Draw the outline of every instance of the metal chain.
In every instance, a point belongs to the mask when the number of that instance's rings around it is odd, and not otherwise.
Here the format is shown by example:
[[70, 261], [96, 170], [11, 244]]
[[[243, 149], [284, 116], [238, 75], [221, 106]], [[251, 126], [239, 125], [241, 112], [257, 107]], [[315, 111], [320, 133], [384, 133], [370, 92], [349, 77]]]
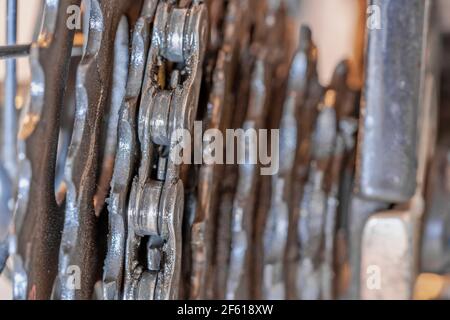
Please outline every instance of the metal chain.
[[[141, 101], [138, 118], [138, 135], [141, 147], [141, 155], [138, 175], [134, 178], [128, 206], [128, 232], [126, 250], [124, 299], [172, 299], [177, 297], [178, 283], [180, 275], [181, 251], [181, 224], [184, 196], [183, 185], [180, 179], [180, 166], [174, 162], [179, 141], [174, 139], [175, 131], [182, 128], [191, 131], [197, 107], [202, 73], [202, 63], [205, 50], [207, 24], [206, 9], [202, 1], [193, 1], [193, 3], [183, 8], [168, 2], [161, 2], [156, 11], [152, 44], [149, 51]], [[139, 254], [141, 246], [145, 246], [143, 257]]]
[[138, 154], [137, 128], [136, 117], [148, 52], [151, 40], [150, 29], [153, 23], [158, 0], [146, 0], [142, 6], [140, 17], [137, 21], [133, 32], [130, 57], [131, 59], [129, 67], [125, 99], [124, 100], [119, 113], [117, 150], [111, 184], [111, 190], [108, 202], [109, 216], [108, 215], [109, 224], [108, 247], [104, 265], [103, 280], [103, 299], [120, 299], [122, 296], [121, 292], [122, 284], [124, 254], [125, 248], [128, 196], [132, 181], [135, 161]]
[[[46, 0], [33, 44], [0, 47], [0, 59], [29, 54], [32, 74], [30, 97], [24, 107], [16, 131], [12, 99], [15, 94], [13, 63], [9, 63], [2, 131], [0, 178], [0, 272], [11, 273], [14, 299], [52, 299], [161, 300], [181, 298], [198, 299], [330, 299], [343, 298], [411, 299], [418, 272], [416, 262], [421, 261], [421, 271], [445, 274], [449, 268], [448, 231], [449, 137], [436, 141], [439, 84], [439, 30], [432, 18], [432, 1], [410, 0], [372, 0], [384, 17], [389, 17], [389, 24], [380, 29], [367, 29], [365, 89], [349, 87], [353, 65], [347, 60], [338, 64], [330, 82], [322, 86], [318, 74], [319, 53], [309, 28], [302, 25], [297, 49], [291, 35], [298, 27], [291, 16], [299, 2], [295, 0], [87, 0]], [[210, 130], [241, 129], [280, 128], [279, 170], [271, 176], [258, 175], [263, 163], [249, 163], [249, 145], [236, 165], [185, 163], [199, 155], [191, 147], [211, 151], [205, 134], [200, 141], [191, 138]], [[81, 9], [84, 31], [77, 33], [67, 25], [70, 5]], [[371, 290], [367, 277], [379, 267], [383, 271], [379, 290]], [[196, 119], [202, 120], [201, 132], [193, 123]], [[11, 6], [7, 18], [14, 17], [15, 6]], [[14, 164], [16, 132], [18, 161]], [[76, 58], [74, 48], [84, 56]]]

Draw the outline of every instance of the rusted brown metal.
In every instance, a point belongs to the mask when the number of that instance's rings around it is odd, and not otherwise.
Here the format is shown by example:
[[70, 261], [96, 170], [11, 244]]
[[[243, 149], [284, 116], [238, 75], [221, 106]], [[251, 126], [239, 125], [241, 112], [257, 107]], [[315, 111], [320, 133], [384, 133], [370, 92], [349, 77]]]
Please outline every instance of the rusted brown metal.
[[63, 221], [61, 211], [56, 202], [54, 182], [56, 157], [61, 111], [63, 107], [64, 91], [69, 66], [69, 62], [73, 41], [74, 31], [66, 27], [66, 8], [71, 5], [79, 5], [81, 1], [71, 0], [46, 2], [43, 27], [39, 36], [32, 46], [31, 51], [31, 62], [33, 75], [32, 84], [33, 89], [31, 101], [22, 112], [19, 133], [20, 144], [19, 159], [19, 181], [22, 181], [15, 210], [15, 229], [18, 234], [19, 246], [19, 251], [25, 263], [27, 272], [27, 282], [26, 299], [48, 299], [51, 293], [54, 279], [57, 272], [57, 260]]

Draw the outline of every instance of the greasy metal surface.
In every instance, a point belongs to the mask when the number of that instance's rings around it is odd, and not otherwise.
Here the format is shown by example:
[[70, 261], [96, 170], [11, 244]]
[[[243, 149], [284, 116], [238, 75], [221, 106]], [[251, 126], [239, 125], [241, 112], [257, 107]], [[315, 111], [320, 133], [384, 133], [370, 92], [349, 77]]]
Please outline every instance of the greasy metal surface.
[[103, 141], [102, 145], [104, 146], [102, 157], [103, 157], [99, 176], [97, 184], [97, 191], [94, 197], [94, 203], [96, 216], [100, 215], [105, 203], [105, 199], [108, 194], [111, 180], [113, 173], [114, 162], [116, 151], [118, 123], [119, 119], [119, 110], [124, 99], [126, 90], [128, 69], [129, 49], [129, 41], [128, 36], [129, 28], [127, 20], [124, 15], [120, 21], [117, 29], [114, 48], [111, 95], [109, 99], [109, 104], [105, 111], [105, 118], [107, 123], [105, 127]]
[[[197, 108], [203, 59], [205, 50], [207, 21], [205, 6], [197, 1], [182, 8], [163, 1], [157, 7], [151, 44], [148, 55], [138, 119], [138, 137], [140, 142], [141, 156], [138, 173], [133, 182], [128, 209], [128, 231], [125, 255], [125, 268], [124, 299], [152, 299], [163, 300], [177, 298], [181, 259], [181, 228], [184, 197], [183, 183], [180, 179], [180, 165], [174, 162], [179, 137], [174, 136], [177, 129], [186, 129], [190, 132], [193, 127], [193, 123]], [[171, 62], [183, 62], [179, 66], [175, 66], [169, 75]], [[184, 49], [179, 51], [181, 41]], [[175, 50], [177, 54], [166, 54]], [[180, 29], [172, 24], [182, 25]], [[140, 252], [145, 253], [143, 258]]]
[[[284, 249], [277, 252], [277, 247], [281, 249], [284, 245], [281, 240], [280, 246], [270, 243], [274, 235], [277, 242], [281, 228], [274, 227], [273, 222], [269, 217], [269, 211], [271, 207], [271, 198], [279, 197], [280, 192], [277, 188], [276, 181], [272, 176], [260, 176], [257, 194], [257, 202], [253, 224], [253, 240], [252, 245], [254, 249], [251, 265], [252, 272], [251, 295], [255, 299], [284, 296], [284, 284], [285, 278], [284, 269]], [[289, 77], [292, 59], [295, 54], [297, 44], [294, 38], [287, 36], [299, 28], [293, 20], [287, 2], [281, 2], [281, 6], [277, 11], [278, 2], [273, 2], [268, 6], [272, 7], [272, 16], [275, 21], [272, 33], [273, 37], [267, 40], [267, 45], [273, 49], [269, 59], [274, 66], [270, 83], [269, 106], [281, 106], [278, 108], [270, 107], [267, 114], [267, 128], [281, 128], [283, 106], [289, 86], [289, 81], [293, 82], [293, 77]], [[271, 137], [268, 142], [273, 155], [279, 153], [271, 149], [278, 143], [277, 138]], [[287, 237], [286, 229], [280, 238]], [[280, 167], [277, 171], [273, 171], [272, 174], [279, 174]], [[267, 262], [275, 267], [267, 266]], [[277, 161], [284, 161], [278, 157]], [[270, 258], [266, 259], [267, 252]], [[282, 226], [283, 221], [279, 221]], [[280, 145], [275, 147], [279, 149]]]
[[137, 132], [136, 116], [148, 50], [151, 41], [150, 32], [158, 0], [146, 0], [143, 5], [140, 16], [135, 25], [131, 43], [130, 61], [125, 98], [119, 112], [117, 151], [115, 157], [113, 174], [111, 182], [111, 193], [108, 201], [109, 219], [108, 251], [105, 259], [103, 277], [103, 299], [120, 299], [123, 273], [124, 250], [126, 235], [126, 214], [128, 195], [130, 188], [135, 160], [138, 152], [136, 130]]
[[380, 29], [368, 30], [368, 39], [366, 51], [366, 75], [363, 97], [361, 103], [362, 111], [357, 168], [357, 182], [360, 193], [367, 198], [398, 203], [404, 202], [413, 196], [415, 189], [415, 182], [417, 167], [417, 128], [422, 60], [423, 51], [424, 27], [426, 16], [426, 1], [420, 0], [372, 0], [371, 5], [379, 6], [383, 24]]
[[[238, 169], [236, 184], [236, 190], [233, 201], [230, 224], [231, 228], [229, 261], [225, 295], [227, 299], [247, 299], [251, 293], [250, 271], [252, 255], [251, 251], [254, 220], [254, 214], [256, 206], [256, 196], [259, 177], [259, 165], [251, 163], [252, 159], [245, 158], [245, 153], [242, 159], [237, 159], [241, 164]], [[269, 105], [270, 89], [270, 77], [274, 67], [271, 63], [269, 53], [259, 46], [252, 54], [254, 62], [250, 77], [248, 103], [247, 109], [242, 127], [244, 130], [251, 129], [260, 129], [265, 127]], [[264, 46], [264, 41], [258, 38], [262, 32], [275, 32], [274, 25], [266, 24], [278, 9], [279, 3], [275, 3], [273, 7], [266, 10], [259, 8], [255, 15], [254, 37], [256, 38], [256, 45]], [[245, 149], [249, 151], [249, 144], [256, 143], [254, 141], [245, 145]]]
[[336, 68], [330, 86], [335, 92], [335, 107], [337, 119], [337, 130], [335, 142], [332, 158], [326, 174], [325, 184], [327, 193], [323, 241], [323, 254], [321, 266], [321, 298], [328, 300], [336, 298], [337, 286], [336, 281], [337, 275], [336, 264], [336, 247], [338, 227], [339, 221], [344, 218], [339, 216], [345, 211], [339, 211], [339, 206], [342, 206], [346, 195], [342, 185], [344, 177], [342, 173], [349, 161], [349, 156], [355, 152], [356, 140], [357, 121], [354, 117], [355, 111], [355, 96], [348, 86], [349, 68], [347, 61], [342, 61]]

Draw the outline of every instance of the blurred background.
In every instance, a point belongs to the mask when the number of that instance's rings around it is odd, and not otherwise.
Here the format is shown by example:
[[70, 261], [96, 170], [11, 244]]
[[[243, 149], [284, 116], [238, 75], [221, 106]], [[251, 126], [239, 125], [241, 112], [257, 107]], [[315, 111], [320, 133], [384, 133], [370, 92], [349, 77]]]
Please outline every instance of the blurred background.
[[[317, 45], [320, 49], [319, 54], [319, 74], [321, 82], [328, 83], [336, 64], [344, 58], [350, 58], [354, 57], [354, 40], [358, 33], [358, 23], [361, 16], [361, 5], [366, 1], [356, 0], [298, 0], [298, 4], [296, 1], [291, 1], [292, 5], [290, 12], [297, 19], [299, 26], [302, 22], [308, 24], [311, 28]], [[42, 0], [18, 0], [18, 44], [30, 43], [33, 35], [35, 23], [38, 16]], [[21, 83], [27, 83], [30, 78], [30, 69], [28, 63], [28, 58], [18, 58], [18, 81]], [[6, 45], [5, 25], [6, 23], [6, 0], [0, 0], [0, 35], [0, 45]], [[4, 79], [5, 60], [0, 60], [0, 79]]]

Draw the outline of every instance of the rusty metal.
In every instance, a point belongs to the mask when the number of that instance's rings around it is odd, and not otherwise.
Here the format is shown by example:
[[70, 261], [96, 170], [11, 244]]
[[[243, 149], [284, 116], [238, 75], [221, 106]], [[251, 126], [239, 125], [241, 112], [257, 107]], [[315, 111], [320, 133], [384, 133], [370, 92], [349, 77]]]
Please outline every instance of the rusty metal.
[[[67, 188], [66, 205], [64, 225], [59, 252], [58, 276], [55, 282], [54, 297], [60, 299], [89, 299], [92, 295], [95, 282], [95, 268], [99, 263], [96, 253], [95, 239], [97, 220], [95, 215], [93, 198], [95, 194], [94, 186], [96, 182], [99, 157], [100, 138], [102, 127], [102, 118], [106, 109], [107, 98], [111, 88], [110, 77], [112, 73], [111, 62], [113, 57], [115, 33], [122, 15], [128, 5], [128, 1], [106, 1], [92, 0], [90, 6], [89, 34], [84, 55], [78, 68], [77, 79], [77, 93], [76, 112], [74, 128], [65, 169], [65, 177]], [[73, 265], [77, 266], [85, 272], [81, 278], [81, 289], [76, 289], [70, 286], [68, 268]]]
[[[236, 187], [231, 214], [231, 225], [230, 249], [228, 267], [228, 275], [226, 285], [226, 299], [247, 299], [252, 296], [252, 282], [251, 269], [254, 256], [250, 248], [253, 246], [253, 235], [256, 222], [254, 217], [257, 210], [256, 200], [260, 182], [260, 164], [249, 157], [253, 153], [249, 151], [257, 141], [246, 141], [245, 146], [245, 154], [240, 155], [244, 157], [240, 159], [239, 153], [242, 146], [238, 146], [237, 160], [240, 165], [237, 176]], [[248, 103], [244, 121], [241, 125], [244, 131], [255, 129], [257, 131], [266, 127], [268, 122], [267, 118], [270, 108], [272, 79], [277, 66], [280, 62], [280, 45], [277, 41], [282, 37], [284, 29], [279, 27], [275, 22], [279, 12], [284, 9], [281, 1], [269, 1], [261, 7], [255, 16], [254, 32], [252, 36], [254, 42], [251, 46], [251, 54], [254, 58], [253, 69], [250, 76]], [[283, 26], [283, 21], [277, 20]], [[267, 50], [268, 46], [274, 50]]]
[[[217, 203], [219, 198], [218, 189], [220, 180], [223, 176], [223, 166], [216, 164], [204, 164], [199, 167], [197, 194], [198, 201], [191, 229], [191, 249], [192, 259], [190, 293], [189, 298], [194, 299], [205, 298], [207, 294], [207, 280], [212, 271], [214, 224], [216, 220]], [[244, 18], [248, 12], [249, 7], [247, 1], [230, 1], [227, 5], [223, 28], [223, 42], [217, 54], [217, 58], [212, 76], [212, 85], [206, 113], [204, 119], [205, 126], [204, 130], [219, 130], [223, 132], [230, 126], [233, 110], [233, 106], [230, 102], [232, 83], [236, 73], [236, 64], [240, 33], [244, 22]]]
[[[79, 1], [47, 1], [45, 5], [45, 10], [41, 32], [32, 45], [30, 58], [33, 75], [31, 85], [31, 100], [22, 112], [19, 133], [18, 196], [14, 210], [15, 218], [14, 232], [18, 237], [19, 251], [13, 254], [20, 254], [22, 258], [16, 256], [15, 261], [23, 260], [27, 267], [28, 287], [23, 298], [36, 299], [49, 298], [57, 268], [57, 253], [61, 236], [62, 222], [60, 211], [56, 203], [53, 179], [54, 175], [54, 159], [56, 155], [57, 141], [59, 126], [59, 115], [61, 111], [68, 66], [74, 33], [66, 27], [66, 7], [73, 4], [79, 5]], [[15, 283], [15, 286], [23, 287], [23, 283]], [[18, 266], [18, 275], [23, 267]], [[49, 56], [55, 56], [55, 59], [48, 59]]]
[[326, 184], [327, 198], [326, 203], [323, 244], [323, 253], [321, 269], [321, 298], [328, 300], [336, 298], [336, 260], [335, 262], [337, 231], [340, 217], [339, 206], [342, 199], [339, 193], [343, 187], [341, 179], [343, 179], [342, 172], [348, 160], [348, 155], [354, 152], [356, 144], [356, 139], [357, 121], [354, 117], [355, 113], [355, 95], [348, 86], [349, 78], [349, 65], [347, 61], [342, 61], [336, 68], [330, 86], [335, 91], [335, 107], [337, 119], [337, 131], [333, 154], [327, 173]]
[[[231, 215], [238, 176], [238, 170], [237, 166], [232, 164], [225, 166], [224, 171], [223, 178], [219, 187], [220, 198], [217, 211], [217, 221], [215, 243], [215, 254], [213, 263], [216, 269], [214, 280], [213, 298], [220, 299], [225, 299], [226, 294], [226, 290], [229, 272], [229, 264], [231, 249], [230, 245], [231, 241]], [[252, 69], [254, 60], [249, 51], [251, 33], [251, 29], [254, 24], [254, 18], [249, 19], [244, 19], [242, 27], [243, 31], [239, 40], [237, 70], [234, 80], [235, 82], [233, 88], [238, 93], [230, 97], [230, 105], [235, 105], [234, 112], [231, 121], [230, 128], [241, 128], [244, 118], [246, 114]], [[251, 8], [252, 2], [243, 2], [239, 2], [244, 9], [247, 4]]]
[[285, 155], [281, 160], [280, 170], [272, 179], [272, 189], [270, 205], [265, 225], [264, 238], [263, 272], [262, 277], [264, 282], [263, 289], [263, 297], [282, 299], [285, 295], [283, 261], [287, 237], [286, 231], [289, 221], [289, 213], [291, 209], [291, 180], [295, 162], [295, 153], [298, 147], [297, 141], [298, 133], [298, 124], [296, 120], [297, 110], [306, 97], [306, 93], [311, 70], [311, 52], [312, 46], [310, 30], [304, 27], [300, 31], [301, 36], [299, 48], [292, 61], [287, 90], [280, 126], [280, 154]]
[[[33, 44], [16, 44], [15, 0], [8, 0], [8, 46], [0, 46], [0, 59], [7, 59], [5, 88], [0, 87], [1, 118], [0, 211], [0, 269], [2, 279], [12, 283], [12, 299], [93, 299], [116, 300], [217, 299], [441, 299], [449, 298], [449, 154], [447, 98], [448, 70], [444, 54], [449, 50], [438, 17], [439, 2], [412, 0], [379, 0], [357, 1], [357, 29], [349, 60], [338, 62], [328, 83], [322, 59], [334, 54], [317, 47], [309, 27], [297, 25], [297, 10], [308, 8], [296, 0], [52, 0], [44, 1]], [[29, 56], [31, 69], [30, 100], [15, 78], [15, 58]], [[72, 11], [77, 14], [77, 31], [68, 26]], [[364, 67], [362, 63], [363, 36], [367, 32]], [[314, 37], [321, 45], [320, 32]], [[14, 116], [20, 112], [18, 125]]]

